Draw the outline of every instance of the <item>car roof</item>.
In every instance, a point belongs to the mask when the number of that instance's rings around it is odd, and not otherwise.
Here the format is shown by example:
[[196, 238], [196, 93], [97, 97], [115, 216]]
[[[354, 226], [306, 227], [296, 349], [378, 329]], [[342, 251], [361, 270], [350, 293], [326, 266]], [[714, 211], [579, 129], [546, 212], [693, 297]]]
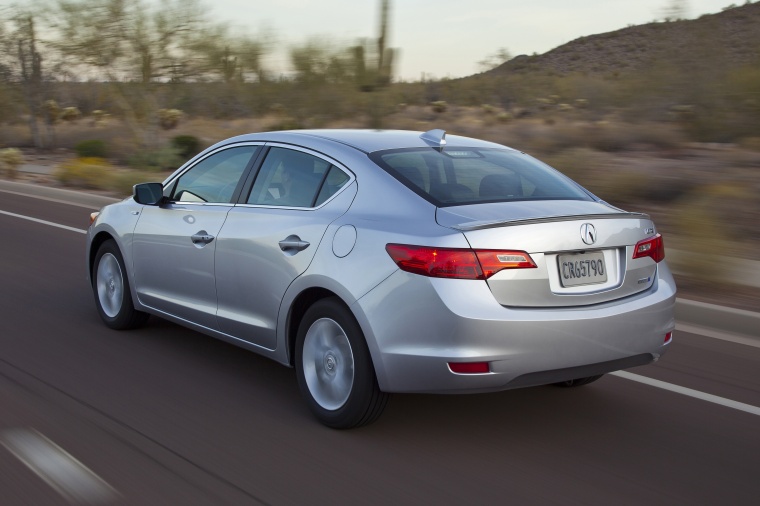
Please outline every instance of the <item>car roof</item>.
[[[326, 140], [349, 146], [366, 153], [390, 149], [431, 147], [431, 144], [420, 137], [423, 133], [418, 131], [391, 130], [349, 129], [315, 129], [311, 130], [297, 130], [257, 133], [240, 136], [227, 141], [262, 141], [290, 143], [309, 146], [308, 138]], [[505, 148], [505, 146], [491, 142], [455, 135], [446, 135], [446, 146], [470, 147], [475, 148]]]

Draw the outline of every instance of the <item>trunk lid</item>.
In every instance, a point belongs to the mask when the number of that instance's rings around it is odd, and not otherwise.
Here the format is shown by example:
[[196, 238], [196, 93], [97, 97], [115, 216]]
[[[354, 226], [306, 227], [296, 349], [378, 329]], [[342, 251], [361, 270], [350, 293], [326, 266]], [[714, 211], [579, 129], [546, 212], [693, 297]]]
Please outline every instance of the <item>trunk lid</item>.
[[520, 201], [442, 208], [437, 209], [438, 224], [462, 231], [473, 249], [526, 251], [536, 264], [536, 268], [502, 270], [486, 280], [496, 300], [504, 306], [521, 307], [566, 307], [603, 303], [636, 294], [651, 287], [656, 276], [657, 264], [651, 257], [633, 259], [634, 247], [640, 241], [656, 234], [654, 223], [644, 214], [628, 213], [601, 202], [575, 201]]

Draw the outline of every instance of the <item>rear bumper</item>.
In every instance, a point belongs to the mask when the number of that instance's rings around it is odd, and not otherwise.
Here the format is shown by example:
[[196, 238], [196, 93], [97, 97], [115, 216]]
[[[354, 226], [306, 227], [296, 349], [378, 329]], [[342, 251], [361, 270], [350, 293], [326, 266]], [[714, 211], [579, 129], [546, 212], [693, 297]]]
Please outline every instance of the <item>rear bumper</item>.
[[[658, 265], [657, 278], [651, 288], [640, 294], [616, 301], [584, 307], [527, 309], [503, 307], [497, 303], [485, 282], [479, 281], [428, 278], [398, 271], [354, 304], [354, 312], [367, 337], [381, 389], [390, 392], [466, 393], [494, 391], [548, 383], [609, 372], [658, 360], [668, 347], [664, 337], [674, 329], [675, 284], [667, 265], [663, 262]], [[448, 362], [482, 362], [489, 362], [490, 373], [480, 374], [454, 374], [448, 367]]]

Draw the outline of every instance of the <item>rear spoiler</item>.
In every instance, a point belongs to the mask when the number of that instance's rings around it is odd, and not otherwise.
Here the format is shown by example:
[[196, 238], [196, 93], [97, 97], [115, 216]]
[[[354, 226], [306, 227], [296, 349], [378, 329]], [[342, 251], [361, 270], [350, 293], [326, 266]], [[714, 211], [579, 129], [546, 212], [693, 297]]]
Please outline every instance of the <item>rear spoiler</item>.
[[571, 215], [511, 220], [483, 221], [477, 221], [469, 222], [451, 227], [464, 232], [469, 231], [492, 228], [523, 225], [564, 221], [588, 220], [609, 219], [650, 219], [649, 215], [642, 213], [626, 212], [620, 213], [591, 214], [581, 215]]

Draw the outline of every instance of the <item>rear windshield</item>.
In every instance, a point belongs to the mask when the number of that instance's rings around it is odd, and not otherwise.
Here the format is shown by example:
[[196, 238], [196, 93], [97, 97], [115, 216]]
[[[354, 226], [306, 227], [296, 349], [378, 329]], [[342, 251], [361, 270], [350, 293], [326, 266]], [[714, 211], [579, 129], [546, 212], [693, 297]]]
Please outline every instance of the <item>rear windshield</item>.
[[480, 149], [447, 147], [443, 152], [428, 148], [419, 148], [380, 151], [370, 154], [370, 158], [395, 178], [427, 200], [439, 207], [482, 203], [530, 200], [594, 200], [591, 196], [578, 185], [552, 168], [527, 155], [516, 151], [496, 149]]

